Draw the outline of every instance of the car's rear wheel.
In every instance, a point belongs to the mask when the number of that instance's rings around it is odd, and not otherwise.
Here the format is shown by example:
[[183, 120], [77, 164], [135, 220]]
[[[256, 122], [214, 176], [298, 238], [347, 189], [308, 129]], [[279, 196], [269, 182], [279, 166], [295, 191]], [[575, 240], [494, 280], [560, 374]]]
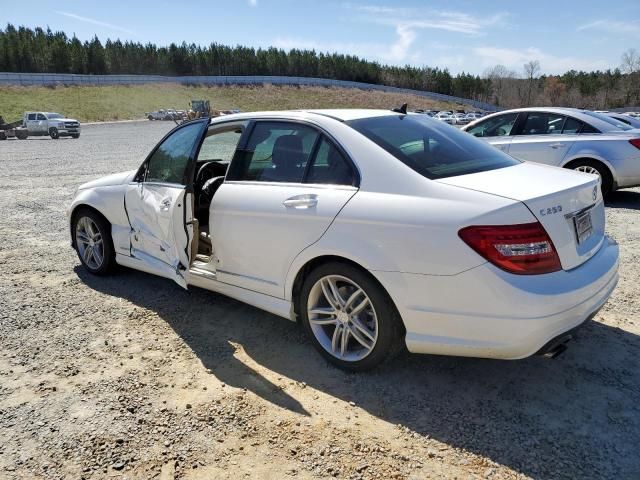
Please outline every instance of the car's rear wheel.
[[361, 371], [373, 368], [401, 347], [401, 322], [395, 307], [382, 287], [366, 273], [355, 267], [344, 263], [332, 262], [314, 269], [306, 278], [301, 291], [299, 308], [304, 328], [317, 350], [329, 361], [340, 368], [353, 371]]
[[572, 162], [565, 167], [568, 168], [585, 173], [597, 175], [601, 178], [601, 188], [603, 197], [608, 195], [613, 190], [613, 179], [610, 171], [605, 165], [597, 161], [589, 159], [580, 159]]
[[75, 216], [73, 226], [73, 231], [76, 250], [79, 258], [84, 267], [90, 272], [94, 274], [101, 275], [111, 272], [115, 266], [114, 250], [108, 222], [100, 215], [95, 211], [88, 209], [82, 209]]

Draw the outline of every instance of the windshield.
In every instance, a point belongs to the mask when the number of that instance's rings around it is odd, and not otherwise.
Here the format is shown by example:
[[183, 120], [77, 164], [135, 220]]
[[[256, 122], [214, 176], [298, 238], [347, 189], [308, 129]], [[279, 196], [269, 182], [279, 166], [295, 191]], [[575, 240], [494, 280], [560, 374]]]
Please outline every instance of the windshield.
[[53, 119], [64, 118], [63, 115], [56, 113], [47, 113], [48, 120], [49, 119]]
[[435, 179], [481, 172], [516, 165], [520, 162], [482, 141], [455, 128], [421, 115], [390, 115], [386, 116], [353, 120], [346, 123], [415, 171], [428, 178]]
[[591, 111], [586, 110], [581, 112], [584, 114], [598, 119], [616, 127], [617, 129], [622, 130], [630, 130], [634, 128], [619, 120], [609, 116]]

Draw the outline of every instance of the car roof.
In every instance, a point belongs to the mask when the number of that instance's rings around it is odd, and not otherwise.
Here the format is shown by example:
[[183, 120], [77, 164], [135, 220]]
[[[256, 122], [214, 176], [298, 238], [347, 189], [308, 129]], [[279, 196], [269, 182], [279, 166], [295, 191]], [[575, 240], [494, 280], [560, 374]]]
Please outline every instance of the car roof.
[[374, 109], [311, 109], [307, 110], [292, 110], [270, 111], [244, 112], [225, 115], [221, 117], [217, 117], [211, 121], [222, 118], [226, 121], [235, 120], [243, 120], [257, 118], [309, 119], [314, 117], [331, 118], [342, 122], [359, 119], [395, 115], [400, 115], [392, 110]]

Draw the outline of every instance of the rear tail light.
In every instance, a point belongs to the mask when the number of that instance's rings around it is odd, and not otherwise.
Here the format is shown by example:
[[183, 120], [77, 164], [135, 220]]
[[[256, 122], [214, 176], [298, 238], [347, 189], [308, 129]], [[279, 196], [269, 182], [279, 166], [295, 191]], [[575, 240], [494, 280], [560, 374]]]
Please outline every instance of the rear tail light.
[[561, 270], [560, 260], [553, 244], [544, 228], [539, 222], [525, 224], [486, 226], [472, 226], [464, 228], [459, 231], [459, 237], [481, 256], [498, 267], [510, 273], [525, 275], [549, 273]]
[[635, 147], [639, 149], [640, 149], [640, 139], [633, 139], [629, 140], [630, 145], [631, 144]]

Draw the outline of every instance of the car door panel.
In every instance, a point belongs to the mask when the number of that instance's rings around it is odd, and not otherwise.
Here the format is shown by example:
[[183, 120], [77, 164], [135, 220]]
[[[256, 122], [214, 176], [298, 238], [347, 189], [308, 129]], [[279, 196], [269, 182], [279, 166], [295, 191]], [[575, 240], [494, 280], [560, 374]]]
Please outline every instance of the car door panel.
[[529, 161], [551, 165], [560, 166], [575, 140], [572, 135], [567, 135], [533, 135], [517, 136], [513, 137], [509, 151], [510, 155], [518, 159], [525, 161]]
[[284, 299], [284, 283], [287, 271], [296, 256], [307, 247], [319, 240], [342, 208], [357, 191], [356, 187], [329, 187], [298, 184], [281, 184], [254, 182], [226, 182], [217, 191], [212, 204], [212, 225], [211, 234], [214, 247], [217, 276], [220, 281]]
[[166, 136], [145, 162], [135, 181], [127, 186], [124, 201], [131, 228], [130, 243], [132, 256], [140, 259], [160, 275], [174, 279], [177, 283], [186, 288], [184, 273], [190, 266], [191, 256], [190, 246], [194, 238], [193, 215], [193, 191], [191, 185], [197, 148], [207, 125], [206, 121], [177, 128]]
[[527, 113], [518, 126], [513, 137], [509, 151], [510, 155], [518, 159], [556, 166], [560, 166], [575, 140], [575, 134], [563, 133], [565, 124], [574, 120], [569, 117], [555, 113], [534, 111]]

